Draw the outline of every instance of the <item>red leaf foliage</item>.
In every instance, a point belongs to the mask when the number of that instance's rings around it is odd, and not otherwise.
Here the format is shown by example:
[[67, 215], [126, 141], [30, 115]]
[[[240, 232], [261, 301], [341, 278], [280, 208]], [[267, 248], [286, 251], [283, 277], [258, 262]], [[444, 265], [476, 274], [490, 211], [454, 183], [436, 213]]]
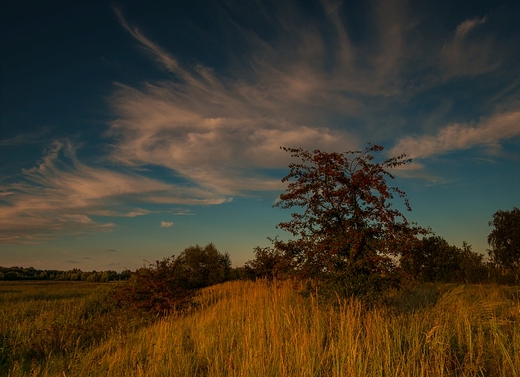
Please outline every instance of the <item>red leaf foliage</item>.
[[384, 149], [380, 146], [369, 144], [364, 151], [352, 151], [341, 153], [329, 153], [318, 150], [308, 151], [301, 148], [281, 148], [301, 161], [289, 164], [290, 172], [282, 181], [288, 183], [286, 191], [280, 195], [280, 201], [274, 205], [284, 209], [299, 208], [292, 216], [290, 221], [280, 223], [278, 227], [292, 234], [297, 239], [286, 242], [277, 240], [275, 246], [283, 251], [292, 260], [294, 268], [307, 276], [319, 276], [323, 274], [355, 271], [368, 274], [380, 274], [393, 268], [395, 259], [406, 252], [417, 239], [417, 235], [429, 232], [408, 221], [398, 209], [393, 208], [392, 203], [395, 197], [402, 199], [407, 210], [411, 210], [406, 194], [396, 187], [389, 186], [387, 180], [395, 178], [389, 170], [412, 162], [403, 155], [390, 158], [380, 162], [375, 162], [374, 155]]

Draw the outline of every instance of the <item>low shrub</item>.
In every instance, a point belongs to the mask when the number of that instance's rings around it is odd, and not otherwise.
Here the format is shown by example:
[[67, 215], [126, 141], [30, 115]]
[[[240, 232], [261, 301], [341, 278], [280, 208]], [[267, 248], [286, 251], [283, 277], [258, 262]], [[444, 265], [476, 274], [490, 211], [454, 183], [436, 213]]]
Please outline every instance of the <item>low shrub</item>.
[[158, 315], [163, 315], [173, 311], [181, 311], [189, 307], [193, 300], [194, 294], [194, 289], [190, 287], [189, 282], [183, 278], [183, 265], [181, 259], [173, 256], [156, 262], [140, 269], [133, 273], [130, 279], [118, 286], [114, 291], [113, 297], [119, 306], [129, 307], [133, 309]]

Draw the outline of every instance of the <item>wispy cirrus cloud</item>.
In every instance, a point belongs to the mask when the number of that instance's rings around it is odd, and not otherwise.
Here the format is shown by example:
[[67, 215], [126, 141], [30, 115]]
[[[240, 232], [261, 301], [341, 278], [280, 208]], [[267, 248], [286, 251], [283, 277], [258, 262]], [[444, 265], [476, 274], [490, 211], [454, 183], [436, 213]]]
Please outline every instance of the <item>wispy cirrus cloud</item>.
[[41, 143], [43, 138], [50, 139], [50, 133], [51, 129], [48, 127], [43, 127], [40, 131], [19, 134], [14, 137], [7, 139], [0, 140], [0, 146], [14, 146], [28, 144], [32, 144]]
[[516, 110], [511, 111], [495, 114], [487, 118], [481, 119], [477, 124], [463, 124], [457, 123], [448, 125], [439, 129], [436, 134], [419, 136], [415, 137], [411, 136], [402, 138], [393, 148], [389, 154], [404, 153], [411, 158], [425, 158], [436, 155], [440, 155], [454, 151], [468, 149], [475, 146], [495, 146], [503, 140], [520, 136], [520, 111]]
[[[237, 31], [254, 49], [247, 66], [237, 67], [232, 76], [226, 76], [198, 63], [185, 67], [172, 55], [127, 21], [120, 10], [115, 9], [121, 25], [161, 67], [174, 74], [175, 78], [143, 84], [140, 88], [119, 85], [110, 103], [119, 119], [112, 123], [107, 134], [116, 140], [111, 157], [113, 161], [131, 166], [152, 164], [164, 166], [176, 172], [197, 186], [206, 187], [226, 195], [245, 195], [248, 191], [279, 190], [283, 188], [278, 177], [269, 176], [265, 170], [286, 167], [290, 158], [278, 148], [282, 146], [298, 146], [309, 149], [346, 150], [359, 148], [359, 131], [331, 124], [331, 118], [357, 117], [368, 110], [360, 98], [364, 96], [387, 96], [400, 90], [395, 82], [400, 70], [399, 62], [404, 54], [404, 38], [408, 25], [402, 26], [401, 8], [393, 13], [397, 16], [388, 18], [383, 8], [379, 13], [381, 39], [376, 44], [378, 53], [373, 57], [351, 43], [345, 24], [338, 12], [339, 3], [324, 2], [324, 13], [329, 25], [325, 28], [296, 12], [281, 12], [271, 15], [268, 22], [284, 31], [279, 40], [268, 43], [253, 32], [235, 24]], [[369, 68], [359, 69], [356, 60], [361, 58], [370, 59]], [[332, 32], [332, 41], [326, 40], [330, 28]]]
[[75, 234], [112, 231], [116, 225], [111, 221], [104, 221], [94, 218], [111, 217], [133, 217], [148, 214], [152, 211], [134, 207], [136, 203], [168, 202], [174, 204], [196, 203], [201, 204], [215, 204], [224, 202], [228, 199], [205, 189], [181, 187], [142, 176], [130, 171], [120, 172], [101, 167], [86, 166], [77, 159], [75, 146], [69, 141], [55, 141], [38, 166], [23, 171], [24, 181], [0, 186], [0, 203], [2, 207], [0, 214], [0, 242], [19, 243], [41, 243], [63, 234]]
[[[111, 157], [113, 161], [131, 166], [155, 164], [167, 167], [198, 186], [206, 187], [226, 195], [241, 195], [253, 190], [281, 190], [279, 178], [263, 174], [268, 169], [283, 168], [290, 161], [278, 146], [300, 146], [307, 149], [346, 150], [359, 148], [364, 141], [393, 138], [397, 140], [396, 151], [403, 147], [411, 149], [414, 137], [402, 137], [403, 131], [410, 131], [404, 114], [398, 110], [412, 97], [457, 77], [470, 75], [474, 76], [495, 70], [501, 65], [501, 55], [493, 46], [493, 36], [475, 32], [488, 21], [486, 17], [467, 19], [445, 36], [423, 43], [416, 30], [424, 19], [414, 14], [410, 6], [402, 2], [376, 2], [368, 17], [375, 32], [360, 45], [353, 42], [345, 19], [341, 14], [343, 3], [334, 1], [323, 1], [323, 23], [305, 16], [290, 2], [275, 6], [276, 12], [267, 11], [261, 2], [253, 2], [268, 24], [279, 34], [279, 38], [267, 41], [237, 21], [232, 22], [238, 35], [247, 41], [252, 51], [247, 65], [235, 66], [232, 75], [221, 74], [199, 62], [186, 67], [172, 55], [127, 21], [120, 10], [115, 10], [121, 25], [161, 67], [174, 75], [172, 79], [143, 84], [140, 88], [119, 85], [110, 103], [119, 119], [111, 124], [108, 134], [116, 140]], [[445, 133], [463, 133], [467, 140], [458, 144], [472, 144], [486, 133], [486, 126], [466, 135], [465, 126], [453, 125], [443, 129], [437, 126], [444, 118], [432, 113], [439, 133], [437, 142], [424, 143], [424, 154], [429, 147], [441, 152], [450, 148], [448, 141], [443, 149], [440, 145]], [[445, 82], [428, 73], [418, 84], [412, 74], [427, 71], [440, 73]], [[495, 140], [506, 138], [507, 133]], [[423, 166], [415, 164], [414, 170]]]
[[496, 41], [489, 35], [481, 35], [476, 33], [479, 27], [486, 23], [486, 17], [466, 20], [458, 25], [451, 39], [447, 40], [444, 45], [442, 51], [442, 62], [446, 77], [455, 76], [474, 76], [498, 69], [501, 64], [501, 60], [503, 53], [497, 45]]
[[[279, 146], [299, 146], [309, 149], [341, 150], [358, 149], [363, 141], [393, 137], [397, 142], [390, 152], [421, 158], [481, 144], [489, 145], [517, 135], [514, 109], [509, 113], [498, 113], [477, 125], [455, 123], [442, 127], [445, 115], [431, 114], [433, 134], [403, 137], [406, 121], [397, 108], [414, 96], [460, 76], [475, 76], [495, 70], [501, 65], [503, 56], [494, 46], [493, 36], [478, 31], [487, 21], [487, 17], [467, 19], [443, 37], [423, 43], [415, 29], [421, 26], [422, 18], [414, 14], [410, 6], [402, 2], [376, 2], [368, 18], [376, 32], [363, 42], [367, 47], [353, 43], [345, 18], [341, 16], [342, 2], [323, 1], [324, 24], [304, 17], [289, 1], [270, 14], [259, 1], [254, 3], [274, 30], [280, 31], [278, 39], [267, 41], [239, 23], [235, 25], [237, 34], [242, 35], [254, 51], [247, 66], [234, 67], [233, 76], [226, 76], [198, 63], [185, 67], [171, 54], [129, 23], [120, 11], [116, 10], [120, 23], [162, 68], [174, 74], [175, 79], [143, 84], [141, 89], [120, 85], [112, 100], [112, 106], [119, 119], [111, 124], [109, 134], [117, 140], [111, 158], [117, 162], [132, 166], [155, 164], [167, 167], [198, 186], [209, 188], [224, 195], [243, 195], [251, 190], [282, 190], [278, 177], [261, 174], [267, 169], [284, 168], [290, 160], [279, 150]], [[399, 174], [421, 176], [424, 163], [414, 162]], [[435, 76], [426, 74], [418, 84], [412, 74], [428, 71], [437, 72], [444, 77], [440, 82]], [[363, 124], [362, 130], [351, 127], [349, 123]], [[383, 121], [387, 126], [376, 125]]]
[[[114, 100], [114, 105], [120, 117], [111, 127], [111, 133], [118, 141], [111, 158], [115, 161], [129, 165], [155, 164], [168, 167], [197, 185], [210, 188], [226, 195], [236, 195], [255, 190], [278, 190], [282, 188], [278, 177], [270, 177], [259, 173], [257, 169], [278, 168], [287, 164], [288, 160], [279, 147], [283, 145], [296, 145], [311, 148], [318, 146], [328, 149], [338, 149], [356, 145], [344, 133], [324, 128], [320, 129], [291, 122], [287, 119], [269, 117], [261, 114], [238, 100], [225, 98], [226, 92], [216, 90], [205, 93], [193, 93], [185, 97], [168, 83], [157, 86], [147, 85], [146, 92], [139, 92], [129, 88], [123, 88]], [[229, 96], [235, 95], [230, 88]], [[211, 104], [218, 101], [218, 107]]]
[[145, 36], [139, 29], [131, 26], [126, 20], [123, 16], [121, 11], [119, 7], [114, 7], [114, 11], [121, 25], [137, 40], [144, 46], [159, 63], [163, 65], [169, 70], [174, 73], [178, 74], [183, 72], [178, 63], [176, 59], [169, 54], [163, 49], [158, 45]]
[[174, 224], [173, 222], [161, 221], [161, 227], [166, 228], [173, 226]]

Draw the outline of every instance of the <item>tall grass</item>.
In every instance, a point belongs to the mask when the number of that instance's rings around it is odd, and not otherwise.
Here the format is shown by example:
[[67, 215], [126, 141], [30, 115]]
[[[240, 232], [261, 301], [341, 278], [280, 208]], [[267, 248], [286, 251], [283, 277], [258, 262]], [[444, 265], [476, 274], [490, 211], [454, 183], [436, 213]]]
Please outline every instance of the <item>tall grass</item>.
[[0, 286], [0, 375], [29, 375], [38, 370], [43, 369], [58, 371], [67, 369], [73, 360], [88, 348], [95, 345], [119, 331], [126, 330], [135, 330], [145, 320], [117, 308], [110, 300], [110, 287], [106, 284], [75, 283], [65, 282], [18, 282], [14, 283], [2, 282]]
[[[520, 296], [517, 288], [487, 286], [433, 287], [435, 294], [417, 292], [398, 293], [392, 302], [378, 307], [367, 307], [357, 300], [338, 300], [337, 305], [326, 305], [316, 296], [306, 297], [298, 293], [290, 282], [231, 282], [205, 289], [199, 298], [198, 306], [183, 316], [170, 316], [144, 328], [127, 332], [114, 332], [97, 346], [77, 350], [66, 365], [34, 365], [32, 375], [53, 376], [273, 376], [514, 376], [520, 375]], [[10, 376], [25, 375], [16, 366], [9, 371]]]
[[51, 281], [0, 281], [0, 305], [5, 306], [21, 301], [42, 300], [48, 300], [86, 297], [103, 284], [96, 283]]

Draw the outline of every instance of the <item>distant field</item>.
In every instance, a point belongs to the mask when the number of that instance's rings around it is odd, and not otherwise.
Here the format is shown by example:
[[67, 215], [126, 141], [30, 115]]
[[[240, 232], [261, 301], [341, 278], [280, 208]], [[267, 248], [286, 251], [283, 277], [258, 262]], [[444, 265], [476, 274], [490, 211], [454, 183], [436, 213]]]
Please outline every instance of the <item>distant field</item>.
[[0, 281], [0, 303], [33, 300], [45, 300], [62, 299], [83, 297], [91, 293], [100, 286], [104, 284], [100, 283], [73, 282], [67, 281]]
[[520, 376], [520, 287], [428, 285], [401, 291], [380, 307], [368, 308], [357, 300], [339, 301], [334, 305], [325, 304], [318, 298], [301, 295], [291, 283], [231, 282], [205, 289], [198, 298], [199, 305], [188, 314], [152, 321], [116, 307], [109, 299], [110, 284], [6, 282], [0, 284], [0, 375], [21, 376], [313, 376]]

